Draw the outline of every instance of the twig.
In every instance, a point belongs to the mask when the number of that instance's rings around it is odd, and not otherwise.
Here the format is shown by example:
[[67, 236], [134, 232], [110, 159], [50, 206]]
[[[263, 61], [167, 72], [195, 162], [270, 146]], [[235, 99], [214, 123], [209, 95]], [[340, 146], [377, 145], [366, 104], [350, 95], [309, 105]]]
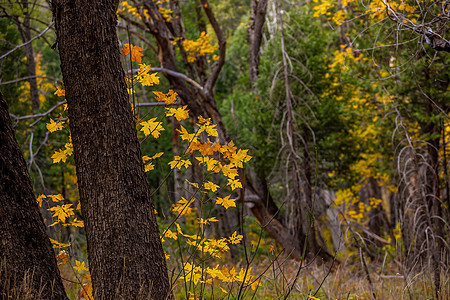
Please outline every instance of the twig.
[[51, 28], [54, 24], [54, 22], [52, 22], [47, 28], [38, 35], [28, 41], [27, 42], [17, 46], [0, 57], [0, 60], [4, 58], [16, 50], [27, 45], [33, 41], [34, 40], [40, 37]]
[[371, 293], [372, 299], [376, 299], [376, 297], [374, 291], [373, 286], [368, 269], [364, 256], [363, 257], [361, 246], [359, 249], [361, 261], [365, 272], [366, 273], [366, 277], [368, 281]]
[[4, 85], [19, 82], [25, 80], [31, 79], [34, 78], [40, 78], [49, 79], [54, 81], [61, 82], [59, 79], [53, 77], [45, 76], [35, 75], [31, 75], [33, 76], [28, 76], [24, 77], [9, 81], [5, 82], [1, 82], [0, 85]]
[[39, 121], [44, 117], [48, 115], [53, 111], [59, 107], [64, 104], [66, 104], [66, 101], [61, 101], [44, 113], [31, 115], [23, 116], [19, 117], [15, 115], [10, 113], [10, 116], [16, 120], [16, 121], [33, 118], [37, 118], [38, 119], [29, 126], [32, 127]]

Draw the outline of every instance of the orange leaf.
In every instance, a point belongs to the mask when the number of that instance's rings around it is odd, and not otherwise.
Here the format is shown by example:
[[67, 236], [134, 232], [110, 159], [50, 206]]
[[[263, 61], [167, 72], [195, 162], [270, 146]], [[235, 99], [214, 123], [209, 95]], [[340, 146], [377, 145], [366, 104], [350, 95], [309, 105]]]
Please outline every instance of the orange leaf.
[[124, 44], [125, 48], [122, 49], [123, 54], [126, 56], [131, 53], [131, 60], [136, 62], [141, 63], [141, 61], [143, 54], [140, 52], [144, 50], [144, 49], [138, 46], [134, 46], [130, 44]]

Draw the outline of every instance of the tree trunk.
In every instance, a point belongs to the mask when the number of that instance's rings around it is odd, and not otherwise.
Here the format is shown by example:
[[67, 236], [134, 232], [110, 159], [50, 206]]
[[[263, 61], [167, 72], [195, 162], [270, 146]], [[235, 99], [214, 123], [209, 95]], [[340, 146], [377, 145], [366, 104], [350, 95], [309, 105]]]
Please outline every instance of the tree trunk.
[[99, 299], [114, 299], [120, 297], [128, 299], [163, 299], [172, 298], [165, 259], [161, 243], [148, 183], [145, 175], [137, 133], [128, 97], [121, 63], [116, 31], [118, 0], [89, 1], [85, 0], [54, 0], [53, 11], [61, 60], [61, 66], [69, 111], [70, 127], [74, 148], [74, 156], [77, 170], [78, 184], [82, 211], [87, 237], [89, 264], [95, 297]]
[[250, 49], [249, 54], [249, 75], [251, 88], [256, 92], [256, 88], [255, 83], [257, 79], [259, 74], [260, 52], [265, 20], [267, 9], [267, 0], [251, 0], [251, 8], [250, 25], [248, 29], [249, 39], [249, 45]]
[[[16, 140], [9, 116], [7, 105], [0, 92], [0, 222], [0, 298], [5, 299], [11, 297], [19, 299], [27, 292], [41, 299], [67, 299], [57, 265], [52, 246], [46, 233], [46, 229], [38, 207], [24, 159]], [[24, 288], [24, 279], [27, 275], [29, 281], [27, 288], [29, 291]]]

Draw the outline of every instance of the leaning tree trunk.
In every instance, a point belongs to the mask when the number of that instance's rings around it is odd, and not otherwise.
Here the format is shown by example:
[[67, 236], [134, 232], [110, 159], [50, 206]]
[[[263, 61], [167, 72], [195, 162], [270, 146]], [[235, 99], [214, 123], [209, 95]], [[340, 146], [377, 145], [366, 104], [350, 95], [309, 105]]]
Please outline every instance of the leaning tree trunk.
[[53, 0], [53, 9], [63, 77], [69, 111], [70, 127], [73, 144], [82, 212], [86, 230], [88, 249], [89, 267], [91, 274], [95, 297], [99, 299], [115, 299], [122, 296], [128, 299], [163, 299], [172, 298], [165, 259], [141, 156], [140, 146], [126, 89], [116, 31], [118, 0], [89, 1], [85, 0]]
[[[67, 299], [51, 244], [47, 235], [45, 226], [37, 204], [24, 158], [15, 138], [6, 103], [0, 92], [0, 268], [0, 295], [1, 299], [20, 298], [27, 292], [41, 299]], [[23, 280], [27, 275], [29, 280], [28, 286], [29, 290], [25, 289]]]

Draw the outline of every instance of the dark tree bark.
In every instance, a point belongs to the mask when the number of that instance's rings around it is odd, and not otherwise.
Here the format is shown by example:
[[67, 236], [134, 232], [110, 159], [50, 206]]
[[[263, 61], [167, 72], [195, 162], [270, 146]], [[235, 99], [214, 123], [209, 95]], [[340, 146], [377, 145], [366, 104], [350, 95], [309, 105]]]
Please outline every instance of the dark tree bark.
[[262, 38], [264, 30], [265, 19], [267, 10], [267, 0], [251, 0], [251, 8], [250, 25], [248, 29], [249, 39], [249, 45], [250, 49], [249, 54], [249, 71], [250, 83], [253, 91], [256, 91], [255, 83], [258, 77], [259, 73], [260, 53]]
[[89, 1], [85, 0], [53, 0], [53, 11], [61, 60], [61, 66], [69, 110], [70, 126], [73, 143], [80, 198], [87, 237], [89, 264], [95, 297], [99, 299], [115, 299], [122, 296], [128, 299], [163, 299], [172, 298], [165, 259], [161, 243], [148, 183], [145, 175], [137, 133], [126, 89], [123, 70], [120, 61], [120, 53], [116, 31], [118, 0]]
[[51, 244], [47, 235], [45, 226], [37, 204], [24, 158], [15, 138], [8, 111], [7, 105], [0, 92], [0, 260], [1, 264], [0, 277], [0, 297], [5, 300], [10, 294], [19, 297], [24, 291], [23, 282], [25, 275], [32, 276], [30, 283], [31, 294], [36, 296], [40, 295], [39, 299], [67, 299], [57, 265], [56, 260]]

